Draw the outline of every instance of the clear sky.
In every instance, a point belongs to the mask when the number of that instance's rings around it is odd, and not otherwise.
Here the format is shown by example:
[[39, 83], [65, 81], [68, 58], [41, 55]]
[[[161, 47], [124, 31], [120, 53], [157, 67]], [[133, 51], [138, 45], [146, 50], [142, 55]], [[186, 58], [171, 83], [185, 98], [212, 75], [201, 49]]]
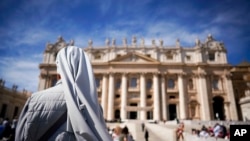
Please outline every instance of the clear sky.
[[75, 45], [82, 47], [86, 47], [89, 39], [93, 39], [93, 46], [99, 46], [104, 45], [106, 38], [116, 38], [117, 44], [121, 44], [122, 38], [126, 37], [130, 43], [132, 36], [146, 39], [146, 44], [150, 44], [150, 40], [155, 39], [164, 39], [164, 45], [174, 45], [177, 38], [180, 39], [181, 45], [186, 46], [193, 46], [196, 38], [198, 38], [203, 42], [210, 32], [216, 40], [224, 42], [228, 52], [228, 59], [230, 64], [234, 65], [244, 61], [250, 61], [250, 50], [248, 47], [250, 44], [250, 0], [149, 0], [0, 0], [0, 77], [6, 81], [6, 85], [10, 87], [14, 84], [18, 84], [18, 90], [26, 89], [33, 92], [37, 90], [38, 86], [39, 70], [38, 66], [42, 61], [43, 53], [47, 42], [54, 43], [60, 34], [68, 43], [71, 39], [75, 40]]

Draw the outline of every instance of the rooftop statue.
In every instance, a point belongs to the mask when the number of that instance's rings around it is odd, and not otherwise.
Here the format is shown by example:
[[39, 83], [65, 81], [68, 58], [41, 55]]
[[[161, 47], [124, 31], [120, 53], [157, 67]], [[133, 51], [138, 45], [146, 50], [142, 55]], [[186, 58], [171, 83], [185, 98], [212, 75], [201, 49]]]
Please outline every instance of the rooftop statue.
[[116, 43], [116, 39], [112, 39], [112, 46], [115, 46]]
[[110, 41], [108, 37], [105, 42], [106, 46], [109, 46], [110, 45]]
[[88, 42], [89, 47], [92, 47], [93, 43], [94, 42], [90, 39]]
[[137, 41], [135, 36], [133, 36], [132, 41], [132, 45], [135, 46], [136, 46], [136, 43]]
[[161, 48], [163, 45], [163, 40], [161, 38], [159, 41], [160, 43]]
[[144, 46], [145, 44], [144, 38], [141, 38], [141, 46]]
[[126, 46], [127, 46], [127, 39], [125, 38], [123, 38], [123, 45]]

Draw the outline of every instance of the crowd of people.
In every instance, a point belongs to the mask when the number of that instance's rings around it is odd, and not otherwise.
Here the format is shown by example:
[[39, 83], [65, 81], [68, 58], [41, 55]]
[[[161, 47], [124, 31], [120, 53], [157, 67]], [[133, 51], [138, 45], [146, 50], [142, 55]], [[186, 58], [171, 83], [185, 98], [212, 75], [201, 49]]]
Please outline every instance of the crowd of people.
[[14, 119], [10, 122], [8, 118], [3, 119], [5, 120], [0, 120], [0, 140], [9, 141], [14, 141], [15, 139], [15, 132], [17, 123], [17, 119]]
[[230, 139], [230, 131], [226, 126], [222, 124], [216, 123], [213, 127], [211, 126], [206, 127], [204, 124], [201, 128], [202, 129], [192, 129], [192, 134], [194, 134], [198, 136], [199, 137], [203, 138], [212, 137], [226, 139]]

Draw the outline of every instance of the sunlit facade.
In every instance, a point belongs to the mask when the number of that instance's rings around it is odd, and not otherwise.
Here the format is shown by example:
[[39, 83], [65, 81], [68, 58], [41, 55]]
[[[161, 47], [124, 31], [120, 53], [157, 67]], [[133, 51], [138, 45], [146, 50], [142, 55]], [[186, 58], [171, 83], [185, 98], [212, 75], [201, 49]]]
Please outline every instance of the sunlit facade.
[[[205, 120], [212, 120], [216, 119], [227, 120], [239, 120], [237, 105], [235, 98], [231, 69], [232, 67], [227, 60], [227, 52], [224, 44], [216, 40], [209, 34], [206, 41], [202, 42], [197, 39], [194, 43], [194, 47], [183, 47], [177, 38], [176, 45], [172, 46], [164, 45], [163, 40], [152, 40], [152, 45], [145, 45], [143, 39], [138, 40], [134, 36], [129, 44], [127, 39], [123, 39], [122, 45], [116, 45], [115, 39], [111, 40], [107, 39], [104, 46], [93, 47], [93, 41], [90, 40], [87, 47], [82, 47], [88, 55], [92, 64], [95, 77], [99, 101], [103, 109], [104, 118], [109, 121], [117, 119], [126, 120], [126, 119], [149, 120], [172, 120], [176, 118], [182, 119]], [[40, 69], [39, 91], [52, 86], [56, 83], [56, 70], [55, 59], [58, 51], [62, 48], [74, 44], [74, 42], [66, 43], [62, 37], [59, 37], [57, 42], [53, 44], [47, 44], [45, 49], [43, 62], [39, 65]]]

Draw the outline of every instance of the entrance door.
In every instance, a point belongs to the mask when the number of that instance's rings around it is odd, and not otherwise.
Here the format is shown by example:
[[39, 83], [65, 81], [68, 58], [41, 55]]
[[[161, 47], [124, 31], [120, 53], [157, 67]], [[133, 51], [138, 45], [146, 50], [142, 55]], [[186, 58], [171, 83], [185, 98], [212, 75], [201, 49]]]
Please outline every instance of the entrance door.
[[121, 120], [120, 119], [120, 110], [115, 110], [115, 119]]
[[177, 116], [176, 108], [176, 104], [169, 104], [168, 108], [169, 110], [169, 118], [170, 120], [174, 120]]
[[214, 115], [214, 119], [223, 120], [225, 120], [224, 107], [224, 99], [222, 97], [218, 96], [217, 96], [213, 98], [213, 107]]
[[[137, 119], [137, 111], [131, 111], [129, 114], [129, 119]], [[132, 106], [137, 107], [137, 103], [131, 103], [130, 106]]]

